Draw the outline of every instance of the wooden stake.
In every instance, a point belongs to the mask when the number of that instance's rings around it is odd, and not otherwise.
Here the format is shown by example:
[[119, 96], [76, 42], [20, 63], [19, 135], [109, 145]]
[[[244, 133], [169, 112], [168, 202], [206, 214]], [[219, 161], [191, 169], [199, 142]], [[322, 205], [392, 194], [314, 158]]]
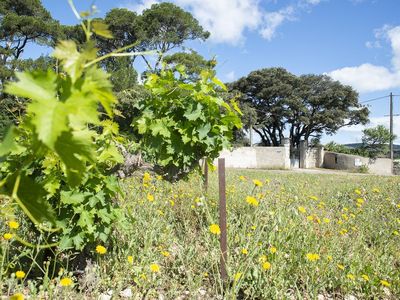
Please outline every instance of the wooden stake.
[[221, 279], [226, 282], [227, 276], [227, 270], [226, 266], [227, 262], [227, 223], [226, 218], [227, 220], [226, 201], [226, 189], [225, 166], [225, 158], [219, 158], [218, 161], [219, 185], [219, 224], [221, 232], [220, 239], [220, 246], [221, 254], [220, 263]]

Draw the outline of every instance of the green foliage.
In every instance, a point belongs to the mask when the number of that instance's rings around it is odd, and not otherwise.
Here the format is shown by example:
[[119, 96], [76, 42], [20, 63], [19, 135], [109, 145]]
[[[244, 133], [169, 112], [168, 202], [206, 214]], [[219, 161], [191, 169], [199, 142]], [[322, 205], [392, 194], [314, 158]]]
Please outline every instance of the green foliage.
[[233, 129], [242, 127], [238, 114], [239, 110], [236, 103], [232, 102], [233, 109], [220, 97], [219, 92], [226, 87], [209, 71], [203, 71], [200, 75], [200, 81], [188, 82], [183, 67], [178, 67], [180, 73], [176, 74], [171, 70], [162, 70], [159, 75], [151, 74], [144, 85], [151, 93], [151, 97], [140, 100], [137, 106], [140, 111], [140, 116], [134, 120], [133, 126], [141, 137], [144, 152], [158, 167], [163, 175], [170, 179], [174, 179], [184, 176], [194, 169], [198, 168], [200, 159], [206, 157], [211, 160], [217, 157], [222, 149], [230, 147]]
[[[97, 51], [89, 40], [79, 51], [75, 41], [60, 41], [52, 55], [59, 60], [63, 73], [56, 73], [51, 69], [44, 71], [27, 71], [17, 74], [18, 81], [8, 83], [5, 90], [9, 95], [30, 99], [26, 115], [23, 119], [20, 126], [11, 128], [0, 146], [0, 158], [3, 162], [0, 167], [1, 193], [11, 198], [24, 212], [35, 225], [38, 230], [52, 232], [51, 239], [62, 249], [70, 248], [81, 249], [87, 244], [100, 240], [106, 242], [111, 230], [112, 223], [120, 217], [121, 213], [112, 203], [112, 199], [118, 195], [119, 189], [117, 179], [109, 174], [114, 165], [123, 161], [117, 149], [118, 135], [118, 126], [110, 120], [116, 99], [112, 92], [112, 87], [107, 74], [92, 62], [97, 59], [96, 55]], [[107, 117], [101, 120], [98, 108], [101, 104]], [[97, 32], [106, 28], [98, 25]]]
[[309, 140], [314, 137], [319, 138], [323, 133], [332, 134], [344, 126], [367, 123], [369, 110], [358, 103], [358, 95], [351, 87], [343, 85], [324, 75], [305, 75], [298, 77], [281, 68], [272, 68], [255, 71], [231, 84], [231, 89], [241, 92], [241, 102], [248, 103], [257, 110], [257, 121], [253, 128], [260, 136], [264, 145], [280, 145], [287, 129], [292, 146], [298, 146], [301, 139]]
[[192, 81], [198, 79], [201, 72], [203, 69], [213, 70], [216, 65], [216, 61], [213, 59], [211, 60], [207, 60], [195, 51], [188, 52], [190, 53], [184, 52], [178, 52], [171, 55], [168, 55], [163, 58], [163, 62], [171, 68], [176, 67], [181, 65], [185, 66], [185, 69], [187, 74]]
[[396, 135], [391, 135], [389, 130], [383, 125], [379, 125], [373, 128], [368, 128], [363, 130], [362, 144], [362, 148], [367, 152], [369, 157], [374, 158], [378, 156], [387, 155], [389, 151], [389, 145], [390, 141], [396, 139]]

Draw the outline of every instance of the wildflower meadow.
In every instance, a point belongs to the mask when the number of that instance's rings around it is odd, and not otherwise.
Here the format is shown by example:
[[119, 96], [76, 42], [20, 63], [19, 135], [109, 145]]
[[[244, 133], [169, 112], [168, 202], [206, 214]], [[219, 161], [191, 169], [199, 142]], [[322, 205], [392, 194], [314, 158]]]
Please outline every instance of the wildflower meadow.
[[[217, 176], [215, 172], [211, 173], [208, 193], [203, 190], [201, 176], [193, 175], [186, 181], [170, 183], [153, 174], [147, 172], [121, 182], [124, 196], [116, 200], [129, 217], [115, 224], [114, 233], [106, 243], [97, 244], [86, 249], [84, 254], [72, 251], [59, 253], [56, 247], [45, 253], [38, 248], [29, 250], [18, 242], [19, 237], [29, 238], [30, 232], [29, 224], [18, 218], [9, 220], [2, 211], [1, 272], [0, 289], [10, 296], [19, 294], [39, 299], [46, 298], [95, 299], [105, 295], [113, 295], [114, 299], [125, 298], [127, 292], [135, 299], [339, 299], [352, 296], [358, 299], [398, 299], [400, 292], [400, 180], [393, 177], [293, 174], [289, 172], [227, 170], [228, 282], [222, 282], [220, 278]], [[92, 257], [76, 265], [77, 256]], [[62, 264], [55, 265], [50, 258], [55, 256]], [[39, 267], [39, 260], [45, 260], [44, 267]]]

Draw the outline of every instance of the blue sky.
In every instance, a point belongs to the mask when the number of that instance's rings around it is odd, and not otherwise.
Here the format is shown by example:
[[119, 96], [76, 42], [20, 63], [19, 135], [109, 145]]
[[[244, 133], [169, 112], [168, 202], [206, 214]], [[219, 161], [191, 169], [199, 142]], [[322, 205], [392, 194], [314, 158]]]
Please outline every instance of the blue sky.
[[[225, 82], [237, 79], [256, 69], [279, 66], [295, 74], [326, 73], [346, 84], [352, 85], [360, 94], [361, 101], [387, 95], [391, 92], [400, 96], [400, 20], [398, 16], [400, 9], [400, 0], [171, 0], [176, 4], [191, 12], [211, 34], [211, 38], [205, 42], [193, 42], [186, 44], [209, 58], [216, 56], [219, 63], [217, 69], [219, 77]], [[113, 7], [125, 7], [139, 12], [160, 0], [98, 0], [96, 1], [75, 1], [79, 10], [86, 10], [94, 3], [102, 16]], [[68, 5], [66, 0], [41, 0], [50, 13], [64, 24], [73, 24], [77, 22]], [[371, 117], [371, 126], [382, 124], [388, 125], [389, 99], [382, 99], [370, 103]], [[334, 140], [341, 143], [360, 142], [362, 126], [356, 126], [340, 130], [336, 136], [323, 137], [323, 142]], [[48, 49], [32, 47], [26, 53], [34, 58], [42, 53], [48, 53]], [[400, 143], [400, 117], [395, 117], [394, 128], [398, 138], [396, 142]], [[400, 97], [394, 97], [395, 113], [400, 114]]]

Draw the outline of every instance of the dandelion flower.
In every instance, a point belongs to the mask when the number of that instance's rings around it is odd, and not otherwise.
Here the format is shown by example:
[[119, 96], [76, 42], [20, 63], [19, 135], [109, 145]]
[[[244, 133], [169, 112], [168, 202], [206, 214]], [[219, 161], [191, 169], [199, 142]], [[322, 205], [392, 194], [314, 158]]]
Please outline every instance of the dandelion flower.
[[242, 175], [240, 177], [239, 175], [239, 179], [242, 181], [246, 181], [246, 177]]
[[247, 196], [246, 198], [246, 202], [250, 205], [256, 207], [260, 204], [259, 203], [257, 199], [251, 196]]
[[269, 252], [273, 254], [277, 252], [277, 248], [273, 246], [271, 246], [269, 250], [271, 251]]
[[17, 293], [15, 294], [9, 298], [11, 299], [9, 300], [24, 300], [25, 298], [23, 294], [21, 293]]
[[18, 229], [19, 227], [19, 223], [15, 221], [9, 221], [8, 224], [9, 228], [14, 229]]
[[358, 204], [362, 204], [366, 201], [362, 198], [357, 198], [356, 201]]
[[307, 260], [312, 261], [316, 261], [320, 259], [320, 258], [319, 254], [313, 253], [307, 253], [306, 256]]
[[161, 251], [161, 254], [165, 257], [169, 257], [170, 255], [171, 254], [167, 251]]
[[130, 264], [133, 264], [134, 260], [133, 256], [128, 256], [127, 259]]
[[235, 282], [240, 281], [238, 280], [242, 277], [242, 273], [239, 272], [234, 275], [234, 280]]
[[299, 212], [304, 213], [306, 213], [306, 211], [305, 207], [301, 206], [299, 207], [298, 208]]
[[380, 280], [381, 285], [386, 287], [390, 287], [391, 285], [388, 281], [384, 280]]
[[213, 225], [210, 225], [209, 229], [212, 234], [219, 235], [221, 233], [219, 225], [215, 224], [211, 224]]
[[241, 251], [241, 252], [243, 255], [247, 255], [248, 254], [248, 250], [245, 248], [244, 247]]
[[307, 216], [307, 220], [312, 221], [314, 220], [314, 217], [312, 215], [308, 215], [310, 216]]
[[107, 249], [103, 246], [102, 245], [98, 245], [97, 247], [96, 245], [96, 252], [101, 255], [103, 255], [107, 253]]
[[355, 276], [354, 275], [349, 273], [349, 275], [348, 273], [346, 277], [351, 280], [354, 281], [355, 280]]
[[328, 218], [323, 218], [323, 222], [326, 223], [330, 223], [330, 219]]
[[263, 184], [260, 180], [256, 179], [254, 179], [253, 182], [254, 185], [258, 187], [262, 187], [263, 185]]
[[150, 202], [154, 201], [154, 196], [152, 194], [148, 193], [147, 196], [147, 200]]
[[265, 270], [269, 270], [271, 268], [271, 264], [267, 261], [266, 261], [262, 264], [262, 268]]
[[360, 276], [363, 278], [362, 279], [366, 280], [364, 281], [369, 281], [370, 280], [368, 275], [364, 274]]
[[61, 279], [60, 282], [60, 286], [65, 287], [71, 286], [73, 283], [72, 279], [67, 277], [65, 277]]
[[341, 264], [337, 264], [337, 266], [340, 270], [344, 270], [345, 268], [345, 266]]
[[354, 191], [357, 195], [361, 195], [362, 192], [360, 191], [362, 190], [356, 189]]
[[151, 264], [150, 267], [151, 272], [155, 273], [159, 273], [160, 271], [160, 266], [157, 264]]
[[26, 275], [24, 271], [19, 270], [19, 272], [18, 270], [15, 274], [16, 278], [21, 279], [23, 279], [25, 276]]
[[380, 193], [380, 190], [378, 188], [374, 188], [373, 187], [372, 192], [376, 193]]
[[5, 233], [3, 236], [3, 237], [5, 240], [9, 240], [14, 236], [10, 233]]
[[318, 201], [318, 197], [316, 196], [311, 196], [309, 197], [311, 200]]

